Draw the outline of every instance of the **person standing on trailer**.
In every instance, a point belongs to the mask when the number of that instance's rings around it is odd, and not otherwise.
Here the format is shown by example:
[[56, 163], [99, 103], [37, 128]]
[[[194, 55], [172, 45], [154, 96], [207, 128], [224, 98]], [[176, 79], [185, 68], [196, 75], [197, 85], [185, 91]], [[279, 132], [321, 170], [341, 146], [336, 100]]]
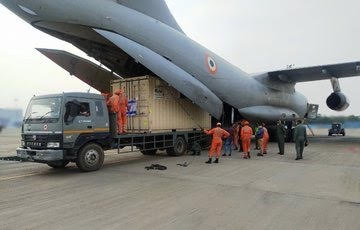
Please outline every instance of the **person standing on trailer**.
[[209, 153], [209, 160], [205, 163], [210, 164], [212, 163], [212, 158], [216, 152], [216, 161], [215, 159], [214, 163], [219, 163], [219, 159], [221, 155], [222, 145], [223, 144], [222, 140], [223, 138], [227, 138], [231, 135], [228, 132], [221, 128], [221, 123], [217, 123], [217, 127], [210, 130], [211, 131], [205, 130], [204, 129], [204, 133], [208, 135], [212, 135], [213, 137], [211, 147]]
[[118, 118], [118, 125], [120, 126], [118, 132], [119, 130], [119, 134], [123, 134], [126, 133], [127, 121], [128, 102], [128, 100], [126, 96], [122, 90], [120, 89], [118, 89], [115, 93], [119, 98], [119, 110], [117, 120]]
[[243, 158], [246, 159], [250, 159], [251, 157], [250, 152], [251, 138], [253, 134], [253, 130], [252, 129], [249, 125], [249, 123], [248, 121], [244, 121], [244, 125], [242, 128], [241, 132], [241, 136], [243, 152]]
[[117, 94], [113, 94], [109, 99], [107, 103], [109, 108], [110, 116], [109, 118], [110, 120], [111, 125], [113, 120], [117, 122], [113, 122], [115, 127], [115, 123], [118, 125], [117, 126], [116, 130], [114, 130], [114, 134], [118, 133], [119, 135], [120, 131], [121, 124], [119, 124], [118, 113], [119, 115], [119, 97]]

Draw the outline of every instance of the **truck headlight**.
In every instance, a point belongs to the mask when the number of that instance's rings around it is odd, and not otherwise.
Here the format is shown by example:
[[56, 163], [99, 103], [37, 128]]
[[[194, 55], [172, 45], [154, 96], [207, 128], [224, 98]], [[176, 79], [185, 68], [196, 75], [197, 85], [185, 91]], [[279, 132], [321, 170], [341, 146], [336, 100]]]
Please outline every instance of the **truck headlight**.
[[23, 140], [21, 140], [21, 147], [25, 147], [25, 141]]
[[59, 148], [60, 147], [60, 143], [58, 142], [50, 142], [48, 143], [47, 144], [47, 148]]

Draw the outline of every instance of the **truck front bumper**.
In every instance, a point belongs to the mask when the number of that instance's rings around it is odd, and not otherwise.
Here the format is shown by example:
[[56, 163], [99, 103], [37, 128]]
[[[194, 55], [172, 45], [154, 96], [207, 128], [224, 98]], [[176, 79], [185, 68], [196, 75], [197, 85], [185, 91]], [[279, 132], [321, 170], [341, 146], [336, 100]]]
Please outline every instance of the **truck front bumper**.
[[23, 160], [37, 162], [44, 162], [59, 161], [64, 160], [64, 150], [37, 150], [29, 149], [19, 148], [15, 151], [17, 151], [17, 156]]

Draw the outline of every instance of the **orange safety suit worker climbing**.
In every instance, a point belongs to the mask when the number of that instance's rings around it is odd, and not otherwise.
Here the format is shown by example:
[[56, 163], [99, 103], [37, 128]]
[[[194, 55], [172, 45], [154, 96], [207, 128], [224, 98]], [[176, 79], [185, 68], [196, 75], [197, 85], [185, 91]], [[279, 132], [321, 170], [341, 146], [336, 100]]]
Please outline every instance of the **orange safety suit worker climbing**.
[[110, 99], [112, 95], [113, 94], [107, 93], [101, 93], [101, 94], [105, 99], [106, 104], [109, 109], [110, 107]]
[[126, 96], [121, 89], [118, 89], [115, 93], [119, 98], [119, 109], [117, 118], [118, 128], [118, 133], [121, 134], [125, 133], [126, 132], [127, 120], [128, 102], [128, 100]]
[[119, 111], [119, 96], [115, 94], [113, 94], [109, 99], [107, 102], [107, 104], [109, 107], [109, 109], [111, 113], [116, 113], [116, 115]]
[[249, 122], [245, 120], [244, 125], [241, 130], [241, 137], [243, 152], [243, 158], [245, 159], [249, 159], [251, 158], [250, 153], [251, 138], [253, 134], [253, 130], [252, 129], [249, 125]]
[[210, 164], [212, 163], [212, 158], [215, 152], [216, 152], [216, 161], [215, 159], [214, 163], [219, 163], [219, 159], [221, 155], [221, 152], [223, 143], [222, 138], [227, 138], [231, 135], [228, 132], [221, 128], [221, 123], [217, 123], [217, 127], [210, 130], [211, 131], [204, 130], [204, 132], [208, 135], [212, 135], [213, 137], [211, 147], [209, 153], [209, 160], [205, 163]]

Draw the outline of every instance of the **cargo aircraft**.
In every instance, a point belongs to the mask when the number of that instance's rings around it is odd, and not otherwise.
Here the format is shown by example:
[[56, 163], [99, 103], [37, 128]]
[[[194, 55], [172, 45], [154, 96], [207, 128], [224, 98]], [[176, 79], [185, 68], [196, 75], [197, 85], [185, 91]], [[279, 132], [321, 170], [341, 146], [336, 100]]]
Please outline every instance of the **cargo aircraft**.
[[176, 89], [193, 102], [208, 112], [216, 119], [228, 121], [240, 118], [259, 121], [272, 122], [280, 119], [289, 121], [308, 117], [316, 110], [316, 106], [310, 105], [306, 97], [295, 91], [295, 83], [302, 82], [324, 80], [331, 80], [334, 90], [327, 99], [327, 104], [331, 110], [342, 111], [348, 108], [350, 102], [340, 89], [339, 78], [355, 76], [360, 75], [360, 62], [355, 62], [266, 72], [254, 74], [247, 73], [191, 39], [182, 30], [170, 12], [164, 0], [0, 0], [2, 4], [34, 27], [57, 38], [69, 42], [83, 51], [89, 56], [100, 62], [105, 68], [84, 59], [61, 50], [37, 49], [42, 53], [69, 72], [101, 92], [110, 92], [110, 81], [119, 77], [126, 78], [150, 74], [157, 76]]

